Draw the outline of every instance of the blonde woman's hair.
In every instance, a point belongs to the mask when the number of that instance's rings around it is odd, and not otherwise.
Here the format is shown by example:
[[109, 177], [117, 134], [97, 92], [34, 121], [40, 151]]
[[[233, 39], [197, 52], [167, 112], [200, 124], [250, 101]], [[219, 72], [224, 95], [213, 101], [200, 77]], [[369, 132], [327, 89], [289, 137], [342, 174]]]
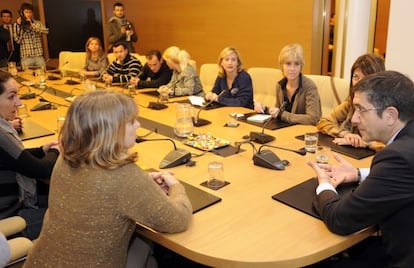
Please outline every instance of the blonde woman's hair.
[[99, 46], [98, 52], [98, 56], [100, 57], [104, 55], [104, 52], [101, 43], [100, 39], [97, 37], [90, 37], [85, 44], [85, 49], [87, 56], [87, 58], [91, 58], [91, 52], [88, 48], [88, 47], [92, 41], [97, 41], [97, 42]]
[[289, 44], [282, 48], [282, 49], [279, 55], [279, 63], [282, 70], [283, 68], [283, 64], [284, 64], [290, 60], [292, 60], [296, 61], [300, 64], [301, 68], [302, 69], [305, 63], [304, 58], [303, 50], [301, 45], [296, 43], [294, 44]]
[[239, 73], [243, 70], [243, 66], [240, 54], [236, 48], [230, 47], [226, 47], [221, 51], [219, 56], [218, 63], [219, 68], [218, 75], [220, 77], [224, 77], [225, 75], [225, 71], [221, 65], [222, 62], [225, 57], [232, 53], [233, 53], [236, 55], [238, 63], [237, 70], [238, 74]]
[[171, 46], [166, 49], [163, 54], [163, 58], [167, 60], [167, 59], [172, 61], [175, 63], [180, 65], [181, 70], [184, 70], [187, 66], [189, 64], [190, 58], [191, 58], [189, 53], [187, 51], [179, 49], [179, 48], [175, 46]]
[[133, 99], [120, 93], [109, 91], [94, 91], [77, 96], [67, 112], [66, 118], [59, 137], [63, 155], [63, 159], [68, 162], [71, 167], [77, 168], [83, 165], [89, 165], [106, 169], [114, 169], [129, 163], [134, 162], [137, 158], [137, 153], [130, 153], [125, 144], [125, 135], [126, 124], [136, 119], [138, 114], [138, 109]]

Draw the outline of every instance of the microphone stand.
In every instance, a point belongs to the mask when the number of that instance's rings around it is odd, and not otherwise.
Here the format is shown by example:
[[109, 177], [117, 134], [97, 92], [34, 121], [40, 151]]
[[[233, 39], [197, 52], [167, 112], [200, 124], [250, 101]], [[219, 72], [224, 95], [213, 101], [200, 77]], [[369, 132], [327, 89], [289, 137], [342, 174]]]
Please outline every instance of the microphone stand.
[[[200, 106], [200, 107], [195, 117], [193, 117], [193, 125], [196, 127], [200, 127], [206, 125], [211, 124], [211, 121], [204, 119], [199, 118], [199, 113], [200, 115], [201, 110], [205, 109], [215, 101], [213, 100], [211, 100], [204, 105], [205, 106]], [[227, 90], [223, 90], [218, 94], [217, 99], [218, 100], [226, 91]]]
[[302, 148], [298, 150], [291, 149], [277, 146], [271, 145], [262, 145], [261, 147], [260, 145], [258, 152], [260, 152], [263, 147], [268, 147], [284, 150], [293, 152], [303, 156], [306, 155], [306, 150], [303, 148]]
[[284, 170], [286, 165], [288, 165], [288, 161], [284, 160], [280, 160], [280, 159], [276, 154], [269, 150], [259, 150], [259, 152], [251, 141], [245, 141], [241, 142], [236, 142], [237, 148], [236, 153], [238, 153], [242, 144], [249, 144], [252, 146], [254, 154], [253, 155], [253, 161], [254, 165], [276, 170]]
[[136, 139], [136, 143], [139, 143], [147, 141], [169, 141], [173, 143], [174, 149], [174, 150], [168, 153], [159, 164], [159, 168], [162, 169], [167, 168], [171, 168], [180, 165], [185, 164], [190, 161], [191, 157], [191, 153], [188, 151], [184, 149], [177, 148], [175, 142], [171, 139], [167, 138], [149, 139], [144, 139], [141, 137], [137, 136]]
[[276, 138], [272, 136], [264, 133], [264, 130], [270, 121], [275, 120], [275, 119], [271, 117], [265, 121], [262, 127], [262, 131], [260, 132], [250, 132], [250, 140], [260, 144], [264, 144], [272, 141]]

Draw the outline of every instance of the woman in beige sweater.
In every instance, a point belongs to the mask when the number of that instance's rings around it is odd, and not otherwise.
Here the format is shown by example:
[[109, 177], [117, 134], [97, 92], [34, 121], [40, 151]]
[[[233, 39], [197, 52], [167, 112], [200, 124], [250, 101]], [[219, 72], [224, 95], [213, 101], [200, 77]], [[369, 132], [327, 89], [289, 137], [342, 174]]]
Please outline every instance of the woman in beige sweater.
[[26, 262], [24, 267], [125, 267], [128, 245], [136, 226], [135, 222], [139, 222], [161, 232], [180, 232], [186, 230], [191, 219], [192, 208], [183, 186], [171, 174], [164, 172], [147, 173], [134, 163], [137, 158], [137, 153], [128, 151], [135, 144], [136, 130], [140, 125], [137, 119], [138, 111], [133, 99], [118, 93], [106, 91], [95, 91], [77, 97], [69, 109], [60, 136], [61, 147], [63, 151], [54, 168], [50, 185], [49, 206], [40, 236]]

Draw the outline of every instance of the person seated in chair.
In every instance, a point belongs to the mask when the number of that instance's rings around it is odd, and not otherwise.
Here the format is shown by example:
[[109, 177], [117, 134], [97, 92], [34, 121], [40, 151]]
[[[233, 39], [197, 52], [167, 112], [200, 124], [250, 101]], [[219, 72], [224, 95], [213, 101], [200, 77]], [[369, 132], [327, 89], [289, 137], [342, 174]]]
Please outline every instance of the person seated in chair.
[[137, 77], [139, 73], [140, 73], [142, 69], [142, 65], [140, 61], [129, 53], [126, 44], [122, 42], [120, 42], [113, 45], [113, 52], [116, 58], [110, 65], [105, 73], [103, 74], [102, 79], [107, 82], [119, 83], [124, 84], [129, 83], [132, 77]]
[[194, 67], [190, 63], [190, 56], [188, 52], [184, 50], [182, 50], [175, 46], [173, 46], [166, 49], [163, 54], [163, 57], [166, 63], [173, 73], [171, 79], [168, 84], [163, 86], [159, 87], [158, 91], [161, 95], [163, 92], [167, 92], [171, 96], [175, 96], [196, 95], [203, 96], [204, 94], [200, 79]]
[[47, 203], [48, 182], [56, 160], [59, 154], [59, 149], [57, 141], [46, 144], [38, 148], [25, 149], [16, 131], [8, 120], [15, 119], [17, 107], [21, 105], [18, 95], [19, 85], [11, 75], [0, 72], [0, 179], [0, 197], [0, 218], [7, 217], [13, 215], [19, 215], [26, 219], [27, 225], [25, 235], [31, 239], [36, 239], [40, 230], [43, 216]]
[[142, 71], [138, 77], [133, 77], [130, 82], [135, 85], [137, 89], [148, 88], [158, 88], [163, 85], [166, 85], [171, 79], [172, 74], [172, 70], [171, 70], [163, 59], [159, 50], [150, 50], [146, 55], [146, 62], [143, 67]]
[[90, 37], [87, 41], [85, 45], [86, 56], [84, 69], [80, 71], [80, 76], [87, 76], [100, 77], [107, 68], [109, 64], [109, 62], [106, 54], [103, 50], [100, 40], [96, 37]]
[[[283, 47], [279, 55], [279, 62], [284, 78], [277, 83], [276, 88], [276, 102], [275, 107], [268, 108], [269, 114], [279, 118], [283, 121], [294, 124], [316, 125], [320, 118], [322, 113], [319, 93], [315, 83], [309, 78], [302, 74], [302, 70], [305, 63], [302, 46], [298, 44], [290, 44]], [[259, 103], [255, 103], [255, 111], [260, 112], [268, 109]]]
[[253, 87], [250, 75], [244, 70], [241, 58], [239, 52], [235, 48], [227, 47], [222, 50], [220, 54], [218, 63], [219, 71], [213, 88], [210, 92], [206, 94], [205, 99], [208, 101], [214, 101], [226, 106], [234, 106], [245, 107], [253, 110]]
[[382, 71], [385, 71], [385, 67], [383, 59], [379, 56], [374, 54], [365, 54], [358, 57], [351, 68], [351, 78], [349, 91], [349, 95], [346, 100], [334, 108], [330, 116], [322, 117], [316, 126], [321, 133], [327, 134], [335, 138], [332, 142], [342, 145], [350, 145], [354, 147], [368, 147], [375, 150], [378, 150], [384, 147], [384, 143], [373, 141], [369, 143], [364, 142], [357, 128], [351, 124], [351, 119], [354, 113], [354, 108], [352, 104], [353, 95], [354, 95], [353, 89], [358, 82], [364, 77], [370, 74]]
[[[133, 99], [118, 92], [100, 90], [86, 93], [78, 96], [69, 108], [60, 136], [62, 154], [57, 161], [52, 177], [49, 199], [49, 206], [40, 236], [27, 258], [25, 267], [125, 267], [129, 242], [135, 231], [137, 222], [161, 232], [180, 232], [188, 229], [192, 216], [192, 206], [186, 194], [184, 186], [169, 172], [147, 172], [135, 164], [138, 154], [131, 149], [135, 144], [137, 128], [141, 125], [138, 121], [138, 109]], [[134, 250], [132, 254], [142, 254], [142, 250]]]

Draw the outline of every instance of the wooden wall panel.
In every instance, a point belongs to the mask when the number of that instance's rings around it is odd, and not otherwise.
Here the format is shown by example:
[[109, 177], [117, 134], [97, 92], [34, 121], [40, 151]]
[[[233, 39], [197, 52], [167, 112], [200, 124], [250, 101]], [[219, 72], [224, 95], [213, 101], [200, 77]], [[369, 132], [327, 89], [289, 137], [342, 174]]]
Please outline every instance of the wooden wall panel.
[[[253, 66], [278, 67], [278, 55], [281, 48], [285, 45], [292, 42], [300, 43], [304, 47], [306, 64], [304, 69], [304, 73], [309, 73], [311, 64], [312, 36], [313, 1], [305, 0], [286, 1], [280, 0], [260, 0], [256, 1], [234, 0], [211, 0], [207, 1], [193, 0], [157, 1], [135, 0], [123, 0], [127, 17], [133, 21], [136, 26], [139, 38], [136, 48], [138, 53], [143, 54], [148, 50], [156, 48], [162, 50], [171, 45], [176, 45], [188, 51], [199, 67], [202, 63], [216, 62], [219, 53], [225, 46], [233, 46], [240, 50], [246, 68]], [[111, 0], [103, 0], [107, 18], [112, 17], [112, 6], [115, 1]]]

